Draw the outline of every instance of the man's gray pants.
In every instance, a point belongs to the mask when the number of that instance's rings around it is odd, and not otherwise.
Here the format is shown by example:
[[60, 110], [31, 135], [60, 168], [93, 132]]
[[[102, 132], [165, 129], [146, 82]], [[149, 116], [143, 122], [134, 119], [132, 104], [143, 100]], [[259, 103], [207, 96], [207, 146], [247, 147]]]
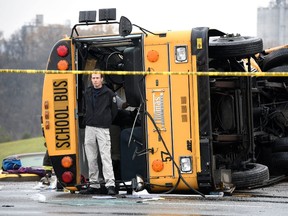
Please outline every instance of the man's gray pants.
[[84, 143], [86, 155], [88, 163], [89, 173], [89, 177], [90, 187], [96, 188], [100, 188], [99, 182], [101, 181], [100, 176], [98, 161], [99, 156], [101, 157], [103, 177], [104, 177], [106, 187], [115, 186], [115, 180], [112, 163], [111, 154], [111, 142], [109, 128], [101, 128], [86, 126], [85, 131], [85, 143]]

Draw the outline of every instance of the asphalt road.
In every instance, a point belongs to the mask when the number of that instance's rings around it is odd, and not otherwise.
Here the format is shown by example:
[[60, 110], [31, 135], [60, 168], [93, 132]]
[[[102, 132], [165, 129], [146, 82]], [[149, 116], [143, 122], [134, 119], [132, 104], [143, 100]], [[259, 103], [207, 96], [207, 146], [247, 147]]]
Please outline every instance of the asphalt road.
[[122, 194], [115, 197], [85, 195], [81, 195], [77, 193], [73, 194], [63, 191], [59, 192], [48, 188], [39, 188], [38, 182], [30, 182], [0, 182], [0, 215], [6, 216], [13, 215], [17, 216], [22, 215], [39, 215], [43, 216], [48, 215], [106, 215], [172, 215], [196, 215], [200, 216], [215, 215], [260, 215], [275, 216], [288, 215], [288, 182], [286, 181], [267, 187], [244, 191], [235, 191], [231, 196], [213, 195], [206, 198], [203, 198], [198, 195], [178, 195], [142, 194], [128, 195]]

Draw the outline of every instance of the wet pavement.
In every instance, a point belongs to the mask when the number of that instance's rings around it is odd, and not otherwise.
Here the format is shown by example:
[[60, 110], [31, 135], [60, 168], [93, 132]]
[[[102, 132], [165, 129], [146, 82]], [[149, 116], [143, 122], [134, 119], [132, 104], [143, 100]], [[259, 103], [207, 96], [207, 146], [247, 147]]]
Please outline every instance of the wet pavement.
[[172, 195], [140, 193], [132, 195], [123, 194], [112, 197], [108, 196], [82, 195], [77, 193], [73, 194], [69, 192], [57, 191], [48, 187], [39, 187], [39, 182], [0, 182], [0, 215], [97, 215], [192, 215], [268, 215], [287, 215], [288, 209], [288, 181], [283, 181], [272, 186], [243, 191], [236, 191], [230, 196], [226, 196], [221, 193], [204, 198], [198, 195], [184, 195], [174, 194]]

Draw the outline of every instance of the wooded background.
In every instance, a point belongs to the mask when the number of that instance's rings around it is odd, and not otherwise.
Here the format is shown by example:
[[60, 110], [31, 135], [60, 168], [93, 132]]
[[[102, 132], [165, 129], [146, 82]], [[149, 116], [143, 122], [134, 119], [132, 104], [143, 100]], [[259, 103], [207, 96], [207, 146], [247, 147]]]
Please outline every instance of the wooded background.
[[[19, 139], [42, 136], [41, 125], [41, 109], [42, 89], [44, 74], [32, 74], [0, 73], [0, 143]], [[3, 38], [3, 32], [0, 31], [0, 69], [38, 69], [42, 70], [46, 69], [47, 62], [51, 51], [55, 43], [66, 35], [71, 35], [71, 28], [63, 25], [56, 24], [45, 26], [23, 26], [20, 30], [15, 32], [8, 40]], [[93, 34], [104, 32], [114, 32], [113, 27], [102, 28], [98, 27], [82, 31], [82, 32]]]

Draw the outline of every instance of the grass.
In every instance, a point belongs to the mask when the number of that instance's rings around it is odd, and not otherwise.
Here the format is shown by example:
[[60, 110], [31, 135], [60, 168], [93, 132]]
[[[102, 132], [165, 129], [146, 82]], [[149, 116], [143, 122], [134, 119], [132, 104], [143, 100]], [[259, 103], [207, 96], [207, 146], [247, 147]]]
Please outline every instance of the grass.
[[0, 143], [0, 150], [1, 148], [0, 155], [0, 167], [1, 169], [3, 159], [7, 156], [16, 154], [29, 153], [39, 152], [43, 152], [47, 149], [46, 148], [44, 145], [44, 138], [42, 137], [38, 137], [36, 138], [35, 138], [20, 140], [10, 142]]

